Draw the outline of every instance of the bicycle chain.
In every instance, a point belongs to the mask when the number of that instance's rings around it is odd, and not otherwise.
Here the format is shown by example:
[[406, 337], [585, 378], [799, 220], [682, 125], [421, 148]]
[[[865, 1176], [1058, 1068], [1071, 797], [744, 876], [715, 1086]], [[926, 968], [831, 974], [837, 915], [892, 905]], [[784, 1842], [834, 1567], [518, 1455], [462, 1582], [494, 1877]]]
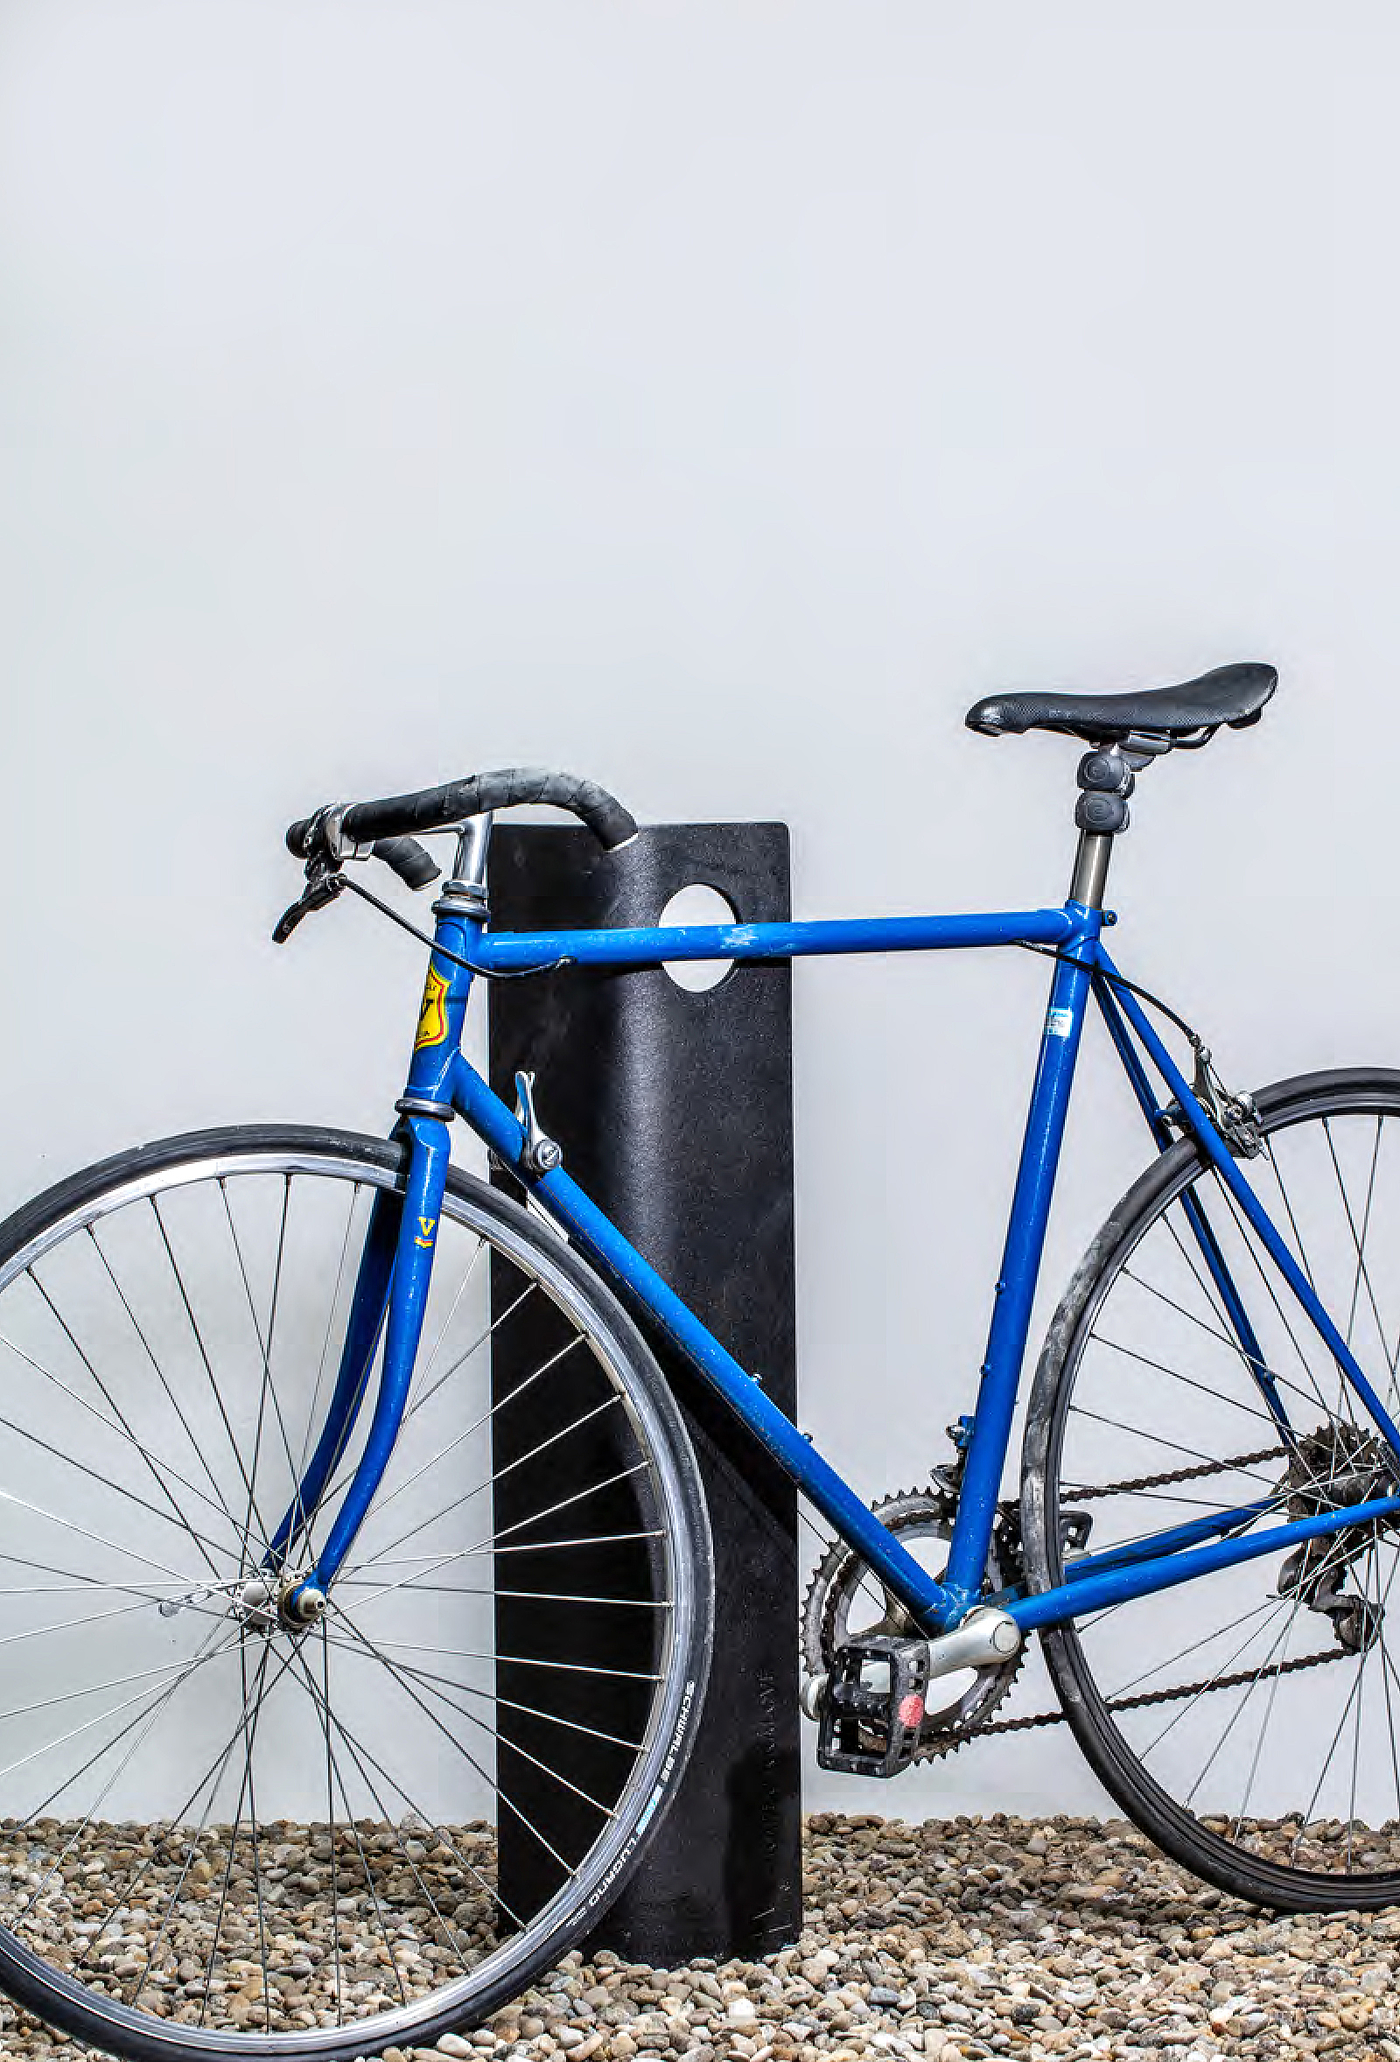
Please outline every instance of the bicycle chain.
[[1063, 1495], [1073, 1503], [1133, 1493], [1201, 1478], [1208, 1475], [1241, 1470], [1272, 1460], [1290, 1458], [1290, 1450], [1281, 1445], [1269, 1449], [1216, 1462], [1208, 1462], [1172, 1471], [1112, 1484], [1066, 1490]]
[[[1106, 1708], [1113, 1714], [1194, 1698], [1208, 1693], [1278, 1677], [1348, 1658], [1344, 1649], [1336, 1648], [1276, 1664], [1258, 1672], [1252, 1670], [1106, 1701]], [[1112, 1484], [1079, 1488], [1066, 1493], [1074, 1504], [1134, 1493], [1255, 1466], [1274, 1459], [1289, 1458], [1289, 1448], [1279, 1447]], [[1009, 1719], [991, 1719], [969, 1731], [959, 1745], [996, 1734], [1043, 1729], [1067, 1722], [1064, 1710], [1056, 1710]]]
[[[1247, 1670], [1154, 1692], [1143, 1692], [1131, 1697], [1106, 1700], [1106, 1709], [1113, 1714], [1187, 1699], [1213, 1691], [1244, 1686], [1351, 1657], [1340, 1648], [1295, 1658], [1259, 1671]], [[1044, 1728], [1066, 1722], [1066, 1713], [1058, 1709], [1050, 1712], [1003, 1720], [990, 1720], [967, 1735], [970, 1740], [995, 1734]]]

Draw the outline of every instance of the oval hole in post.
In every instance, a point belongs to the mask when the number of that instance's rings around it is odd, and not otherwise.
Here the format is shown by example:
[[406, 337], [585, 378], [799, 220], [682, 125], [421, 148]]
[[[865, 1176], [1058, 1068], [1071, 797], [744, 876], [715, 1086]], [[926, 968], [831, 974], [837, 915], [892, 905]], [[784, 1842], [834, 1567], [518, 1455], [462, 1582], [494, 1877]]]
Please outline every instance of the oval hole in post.
[[[659, 918], [660, 926], [667, 927], [732, 925], [739, 919], [727, 899], [714, 888], [701, 884], [691, 884], [677, 891], [668, 901]], [[729, 972], [734, 963], [726, 959], [692, 960], [663, 963], [666, 972], [677, 985], [691, 992], [700, 993], [717, 986]]]

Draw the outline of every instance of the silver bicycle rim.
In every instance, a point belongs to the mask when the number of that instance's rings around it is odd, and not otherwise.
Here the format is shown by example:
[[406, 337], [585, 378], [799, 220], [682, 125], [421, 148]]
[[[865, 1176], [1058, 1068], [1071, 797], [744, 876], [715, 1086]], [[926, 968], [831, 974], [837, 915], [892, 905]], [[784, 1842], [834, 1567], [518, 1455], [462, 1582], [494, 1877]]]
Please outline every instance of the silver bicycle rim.
[[[1400, 1532], [1387, 1525], [1320, 1544], [1290, 1578], [1284, 1553], [1085, 1617], [1063, 1635], [1108, 1713], [1126, 1764], [1135, 1763], [1167, 1814], [1206, 1837], [1222, 1857], [1341, 1889], [1400, 1882], [1400, 1670], [1394, 1655]], [[1263, 1524], [1361, 1500], [1367, 1484], [1386, 1495], [1381, 1452], [1368, 1418], [1247, 1227], [1215, 1172], [1178, 1178], [1098, 1285], [1078, 1324], [1050, 1515], [1079, 1509], [1094, 1518], [1091, 1552], [1256, 1499], [1266, 1504]], [[1337, 1093], [1337, 1108], [1300, 1107], [1267, 1130], [1265, 1153], [1244, 1168], [1392, 1414], [1400, 1391], [1400, 1290], [1385, 1265], [1400, 1233], [1400, 1108]], [[1255, 1324], [1267, 1368], [1297, 1430], [1311, 1441], [1301, 1458], [1290, 1455], [1256, 1386], [1182, 1208], [1186, 1194], [1200, 1196]], [[1107, 1483], [1140, 1484], [1105, 1496]]]
[[[462, 1552], [437, 1529], [453, 1509], [471, 1509], [456, 1480], [435, 1514], [423, 1519], [412, 1492], [461, 1464], [467, 1447], [458, 1425], [432, 1430], [433, 1400], [451, 1388], [440, 1368], [462, 1345], [460, 1322], [471, 1300], [462, 1284], [485, 1273], [488, 1245], [566, 1322], [610, 1394], [598, 1407], [625, 1425], [640, 1457], [638, 1488], [654, 1508], [657, 1538], [646, 1550], [662, 1568], [664, 1593], [658, 1600], [655, 1675], [644, 1730], [625, 1743], [632, 1755], [630, 1771], [615, 1796], [598, 1799], [602, 1829], [579, 1857], [563, 1856], [568, 1870], [555, 1893], [509, 1935], [465, 1964], [455, 1918], [443, 1914], [430, 1879], [431, 1854], [414, 1853], [413, 1827], [443, 1836], [435, 1846], [459, 1847], [451, 1831], [464, 1825], [420, 1796], [425, 1780], [366, 1736], [363, 1717], [347, 1730], [324, 1692], [318, 1704], [305, 1643], [249, 1628], [246, 1601], [233, 1612], [223, 1599], [245, 1593], [250, 1557], [238, 1544], [239, 1523], [256, 1547], [286, 1503], [292, 1472], [313, 1436], [314, 1410], [334, 1375], [336, 1331], [354, 1269], [357, 1209], [364, 1220], [374, 1193], [395, 1185], [393, 1172], [350, 1153], [219, 1152], [136, 1176], [57, 1219], [0, 1268], [0, 1346], [12, 1374], [0, 1421], [0, 1524], [0, 1631], [0, 1651], [10, 1646], [12, 1687], [29, 1677], [45, 1694], [6, 1694], [0, 1718], [0, 1843], [13, 1849], [18, 1829], [52, 1815], [44, 1809], [82, 1781], [86, 1789], [47, 1842], [17, 1885], [13, 1868], [4, 1894], [5, 1941], [16, 1960], [41, 1974], [102, 2024], [115, 2048], [133, 2035], [178, 2050], [321, 2054], [339, 2030], [353, 2037], [345, 2052], [412, 2039], [427, 2017], [469, 2019], [481, 1998], [501, 1998], [538, 1960], [541, 1944], [559, 1935], [602, 1897], [636, 1843], [638, 1824], [656, 1804], [661, 1773], [695, 1689], [681, 1679], [695, 1621], [693, 1570], [675, 1548], [684, 1535], [684, 1500], [673, 1449], [646, 1384], [625, 1380], [635, 1349], [612, 1324], [605, 1304], [593, 1304], [549, 1244], [464, 1196], [450, 1193], [444, 1205], [435, 1287], [410, 1409], [432, 1445], [415, 1442], [415, 1425], [408, 1419], [391, 1469], [345, 1571], [345, 1597], [377, 1567], [383, 1576], [393, 1546], [414, 1572], [396, 1571], [380, 1584], [383, 1598], [423, 1587], [422, 1571], [451, 1567]], [[101, 1813], [119, 1809], [124, 1791], [135, 1801], [120, 1823], [143, 1823], [134, 1756], [152, 1761], [158, 1736], [179, 1723], [188, 1732], [190, 1692], [221, 1673], [225, 1727], [209, 1736], [226, 1757], [195, 1827], [182, 1818], [184, 1783], [170, 1783], [171, 1832], [163, 1840], [182, 1872], [169, 1899], [164, 1876], [158, 1906], [139, 1924], [136, 1897], [153, 1869], [133, 1860], [103, 1902], [105, 1909], [74, 1922], [76, 1940], [97, 1945], [84, 1964], [102, 1979], [144, 2002], [172, 1957], [168, 1935], [180, 1925], [196, 1870], [208, 1887], [201, 1908], [217, 1893], [225, 1914], [252, 1841], [259, 1971], [252, 1983], [266, 2010], [233, 2028], [208, 2023], [217, 2008], [208, 1994], [209, 1976], [218, 1981], [219, 1919], [205, 1976], [205, 2023], [181, 2023], [82, 1981], [48, 1960], [36, 1930], [39, 1914], [52, 1913], [54, 1890], [91, 1842], [111, 1824]], [[296, 1850], [315, 1843], [285, 1837], [286, 1824], [329, 1827], [330, 1888], [352, 1896], [352, 1863], [359, 1861], [370, 1936], [377, 1932], [401, 1995], [398, 2004], [357, 2014], [346, 1982], [335, 1912], [315, 1942], [336, 1963], [336, 2013], [327, 2024], [287, 2024], [278, 1980], [306, 1954], [277, 1945], [278, 1898], [264, 1866], [289, 1874], [285, 1857], [265, 1865], [262, 1847]], [[431, 1711], [418, 1727], [451, 1753], [450, 1731], [481, 1744], [480, 1685], [442, 1679], [461, 1676], [463, 1655], [450, 1649], [392, 1662], [383, 1650], [435, 1644], [411, 1638], [394, 1644], [366, 1633], [361, 1621], [370, 1605], [336, 1603], [337, 1613], [304, 1640], [321, 1640], [315, 1664], [341, 1670], [352, 1660], [407, 1692], [403, 1702]], [[344, 1245], [351, 1258], [337, 1268], [334, 1292], [323, 1278], [316, 1338], [325, 1330], [313, 1384], [310, 1355], [301, 1355], [302, 1384], [312, 1386], [312, 1406], [294, 1414], [289, 1397], [277, 1394], [277, 1326], [287, 1329], [290, 1238], [299, 1180], [349, 1189]], [[266, 1730], [275, 1692], [283, 1683], [306, 1692], [300, 1712], [302, 1737], [321, 1733], [317, 1778], [331, 1801], [320, 1817], [279, 1814], [267, 1789], [260, 1807], [255, 1794], [275, 1765]], [[367, 1823], [395, 1843], [401, 1902], [433, 1916], [413, 1922], [428, 1934], [453, 1938], [462, 1973], [415, 1990], [403, 1984], [402, 1920], [386, 1915], [385, 1875], [365, 1853]], [[79, 1252], [106, 1296], [111, 1320], [125, 1329], [132, 1358], [145, 1358], [150, 1400], [159, 1399], [160, 1440], [134, 1414], [130, 1368], [109, 1374], [92, 1342], [93, 1309], [59, 1277]], [[260, 1365], [252, 1468], [231, 1427], [238, 1405], [212, 1376], [238, 1306]], [[223, 1302], [216, 1314], [204, 1299], [209, 1287], [190, 1279], [190, 1245], [183, 1243], [178, 1219], [191, 1199], [199, 1199], [227, 1222]], [[167, 1262], [166, 1307], [157, 1315], [141, 1302], [116, 1230], [140, 1218], [152, 1252]], [[68, 1691], [53, 1677], [42, 1683], [34, 1659], [45, 1643], [71, 1642], [77, 1633], [90, 1656], [95, 1683]], [[284, 1198], [279, 1238], [258, 1244], [243, 1209], [252, 1184], [281, 1186]], [[492, 1889], [492, 1871], [479, 1842], [454, 1857], [448, 1875], [457, 1886], [478, 1878], [482, 1901]], [[220, 1807], [240, 1780], [245, 1783], [249, 1806], [235, 1809], [223, 1881], [206, 1850], [219, 1847]], [[156, 1387], [165, 1327], [182, 1318], [186, 1345], [178, 1377]], [[589, 1492], [571, 1486], [537, 1516], [560, 1520], [587, 1510]], [[157, 1664], [149, 1656], [151, 1626], [185, 1635], [177, 1651]], [[475, 1242], [475, 1258], [452, 1272], [448, 1226]], [[357, 1449], [353, 1442], [344, 1465], [333, 1473], [325, 1514], [333, 1510]], [[282, 1502], [265, 1486], [280, 1448], [285, 1472]], [[50, 1481], [80, 1485], [80, 1494], [64, 1506], [46, 1491]], [[6, 1733], [28, 1726], [21, 1752], [4, 1752]], [[108, 1647], [118, 1632], [127, 1651], [120, 1665], [109, 1665]], [[11, 1323], [21, 1289], [31, 1307], [23, 1327]], [[36, 1739], [37, 1711], [48, 1708], [51, 1737]], [[64, 1769], [52, 1757], [62, 1748], [78, 1772], [59, 1784]], [[356, 1798], [377, 1798], [383, 1813], [354, 1810]], [[324, 1902], [325, 1880], [298, 1910], [304, 1912]], [[24, 1412], [23, 1378], [43, 1405]], [[15, 1784], [28, 1783], [27, 1812], [15, 1807]], [[95, 1446], [114, 1456], [107, 1470], [94, 1464]], [[486, 1770], [486, 1787], [503, 1795], [500, 1774]], [[190, 1820], [205, 1795], [195, 1782]], [[530, 1370], [531, 1382], [547, 1382], [548, 1368]], [[148, 1951], [143, 1968], [121, 1967], [141, 1958], [141, 1940]], [[493, 1567], [503, 1542], [488, 1540]], [[35, 1344], [41, 1318], [49, 1344]], [[258, 1823], [282, 1833], [270, 1843]], [[291, 1748], [280, 1738], [272, 1743], [286, 1756]], [[187, 1978], [177, 1995], [190, 2003]], [[588, 1538], [583, 1526], [563, 1536]], [[82, 1909], [65, 1890], [69, 1910]]]

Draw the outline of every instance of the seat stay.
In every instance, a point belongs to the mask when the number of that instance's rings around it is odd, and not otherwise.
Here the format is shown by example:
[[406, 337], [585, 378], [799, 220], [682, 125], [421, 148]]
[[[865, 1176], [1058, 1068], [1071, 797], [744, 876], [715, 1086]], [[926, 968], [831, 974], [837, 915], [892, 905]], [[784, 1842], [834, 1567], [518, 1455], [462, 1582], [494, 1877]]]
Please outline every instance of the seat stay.
[[[1296, 1435], [1241, 1294], [1200, 1200], [1188, 1190], [1181, 1197], [1183, 1209], [1246, 1365], [1283, 1440], [1291, 1446]], [[1099, 971], [1091, 987], [1111, 1039], [1158, 1148], [1164, 1153], [1177, 1142], [1153, 1090], [1151, 1081], [1118, 1006], [1110, 982]]]
[[[1182, 1111], [1187, 1126], [1198, 1141], [1255, 1232], [1329, 1354], [1382, 1435], [1400, 1472], [1400, 1431], [1311, 1284], [1207, 1114], [1146, 1017], [1138, 1001], [1126, 987], [1116, 989], [1115, 1003]], [[1095, 949], [1100, 967], [1110, 978], [1118, 972], [1100, 940]]]

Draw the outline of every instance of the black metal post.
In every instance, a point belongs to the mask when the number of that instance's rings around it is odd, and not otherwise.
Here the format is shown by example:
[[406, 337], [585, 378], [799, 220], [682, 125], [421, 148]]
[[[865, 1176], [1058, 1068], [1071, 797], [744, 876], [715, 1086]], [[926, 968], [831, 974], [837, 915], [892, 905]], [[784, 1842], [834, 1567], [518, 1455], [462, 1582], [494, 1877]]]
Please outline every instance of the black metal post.
[[[751, 962], [702, 993], [679, 987], [663, 969], [569, 971], [492, 985], [489, 1071], [497, 1092], [510, 1101], [517, 1069], [535, 1071], [538, 1113], [575, 1177], [786, 1411], [795, 1410], [795, 1313], [790, 966]], [[602, 1922], [595, 1944], [650, 1963], [773, 1952], [801, 1931], [801, 1829], [797, 1689], [798, 1570], [795, 1491], [775, 1465], [741, 1445], [733, 1421], [661, 1336], [650, 1339], [684, 1409], [708, 1496], [716, 1550], [719, 1621], [710, 1691], [687, 1778], [640, 1870]], [[491, 924], [496, 930], [654, 924], [675, 891], [697, 882], [719, 890], [742, 921], [785, 920], [790, 914], [788, 831], [778, 823], [646, 827], [626, 849], [605, 855], [585, 830], [497, 826], [490, 861]], [[502, 1890], [528, 1896], [551, 1886], [540, 1846], [506, 1813], [501, 1816]], [[499, 1335], [492, 1367], [496, 1393], [504, 1395], [549, 1342], [510, 1324]], [[516, 1597], [497, 1600], [498, 1652], [521, 1653], [518, 1640], [547, 1638], [541, 1602]], [[570, 1801], [520, 1757], [520, 1800], [538, 1826], [559, 1828]], [[526, 1492], [520, 1469], [498, 1484], [497, 1526]], [[500, 1414], [497, 1467], [510, 1457], [512, 1413]]]

